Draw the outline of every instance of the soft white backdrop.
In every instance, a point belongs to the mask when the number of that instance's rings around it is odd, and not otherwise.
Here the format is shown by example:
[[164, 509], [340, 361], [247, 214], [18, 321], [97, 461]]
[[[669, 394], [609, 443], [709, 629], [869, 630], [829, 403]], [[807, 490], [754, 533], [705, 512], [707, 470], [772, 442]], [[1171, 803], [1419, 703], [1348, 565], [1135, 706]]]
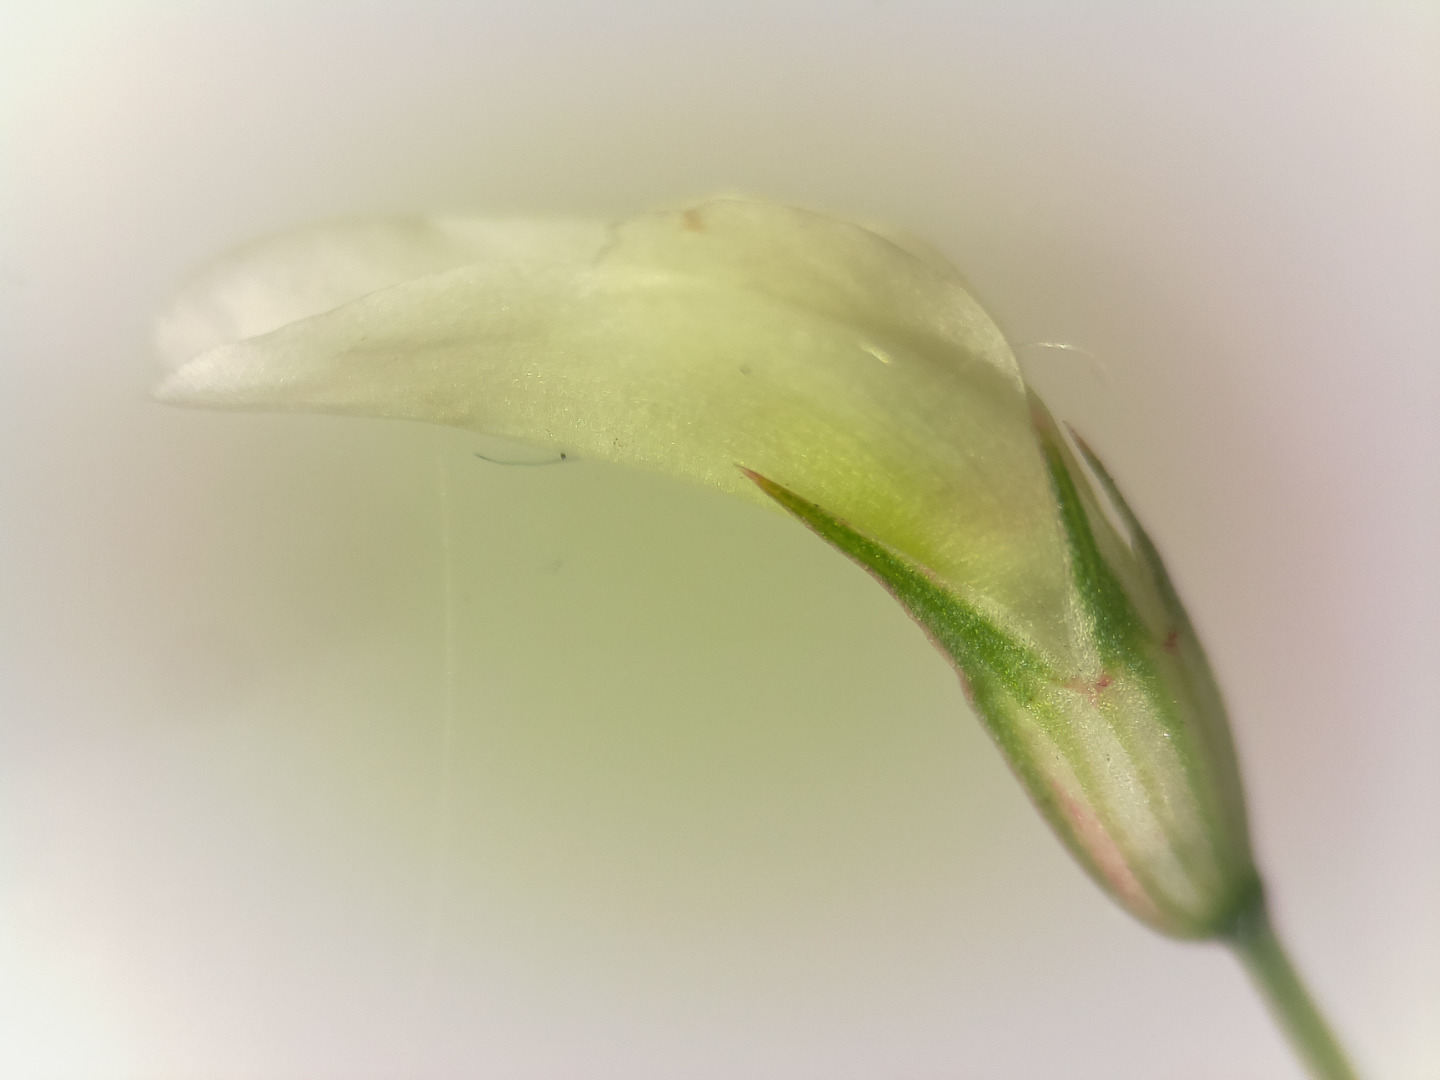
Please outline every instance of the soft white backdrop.
[[314, 218], [400, 210], [619, 212], [734, 189], [909, 227], [949, 252], [1002, 322], [1057, 405], [1105, 454], [1167, 553], [1228, 691], [1278, 920], [1368, 1077], [1440, 1077], [1440, 374], [1440, 15], [1428, 4], [1250, 6], [871, 3], [0, 2], [0, 605], [0, 1075], [30, 1077], [950, 1078], [1269, 1078], [1299, 1075], [1237, 969], [1221, 951], [1160, 941], [1109, 906], [1044, 831], [922, 637], [867, 578], [785, 519], [719, 496], [592, 463], [507, 469], [475, 459], [481, 440], [438, 429], [366, 421], [175, 413], [146, 402], [148, 320], [185, 270], [228, 244]]

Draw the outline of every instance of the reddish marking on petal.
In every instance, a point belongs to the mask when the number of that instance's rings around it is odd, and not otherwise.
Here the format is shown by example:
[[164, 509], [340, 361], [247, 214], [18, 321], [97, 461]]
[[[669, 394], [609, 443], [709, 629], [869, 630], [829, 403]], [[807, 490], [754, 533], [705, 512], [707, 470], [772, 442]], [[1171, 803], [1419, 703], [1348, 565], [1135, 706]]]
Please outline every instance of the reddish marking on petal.
[[1106, 670], [1097, 680], [1072, 679], [1068, 680], [1063, 684], [1065, 688], [1084, 697], [1090, 704], [1098, 706], [1103, 692], [1113, 684], [1113, 676]]
[[1174, 655], [1178, 653], [1179, 631], [1172, 628], [1162, 643], [1162, 647], [1165, 652], [1169, 654]]
[[684, 230], [692, 232], [704, 232], [705, 224], [701, 212], [697, 209], [691, 208], [683, 211], [680, 216], [681, 225]]
[[1155, 904], [1129, 866], [1125, 856], [1105, 826], [1091, 809], [1053, 781], [1050, 785], [1064, 816], [1071, 824], [1076, 842], [1091, 856], [1097, 869], [1124, 906], [1147, 921], [1159, 923], [1160, 914]]

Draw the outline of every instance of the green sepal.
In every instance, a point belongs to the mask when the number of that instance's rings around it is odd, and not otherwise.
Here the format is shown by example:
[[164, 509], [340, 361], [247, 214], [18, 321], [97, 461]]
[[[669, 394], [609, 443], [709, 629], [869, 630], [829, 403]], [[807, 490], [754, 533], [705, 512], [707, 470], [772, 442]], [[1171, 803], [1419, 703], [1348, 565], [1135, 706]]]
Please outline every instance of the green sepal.
[[1091, 513], [1072, 473], [1072, 466], [1077, 466], [1052, 419], [1042, 403], [1032, 395], [1032, 406], [1038, 436], [1069, 550], [1072, 577], [1102, 661], [1108, 665], [1118, 663], [1133, 667], [1142, 662], [1143, 644], [1149, 636], [1143, 622], [1123, 584], [1100, 549], [1091, 521]]
[[1173, 585], [1168, 572], [1153, 541], [1130, 506], [1110, 473], [1085, 440], [1067, 426], [1072, 439], [1127, 527], [1132, 548], [1147, 572], [1166, 613], [1179, 629], [1190, 630], [1191, 626], [1188, 614]]
[[[936, 581], [929, 571], [858, 531], [823, 508], [756, 472], [741, 469], [771, 499], [868, 572], [897, 600], [959, 672], [971, 703], [1047, 820], [1094, 879], [1107, 888], [1104, 873], [1053, 792], [1017, 722], [1023, 714], [1045, 731], [1057, 747], [1076, 749], [1063, 710], [1056, 708], [1055, 691], [1065, 684], [1043, 657], [963, 598]], [[1072, 752], [1065, 755], [1076, 767], [1082, 755]]]
[[1002, 689], [1016, 702], [1026, 707], [1036, 704], [1046, 688], [1059, 681], [1049, 664], [1031, 648], [1000, 627], [975, 607], [936, 581], [929, 572], [806, 499], [756, 472], [741, 469], [762, 491], [822, 538], [868, 571], [925, 630], [935, 644], [953, 661], [977, 697], [988, 697], [994, 689]]

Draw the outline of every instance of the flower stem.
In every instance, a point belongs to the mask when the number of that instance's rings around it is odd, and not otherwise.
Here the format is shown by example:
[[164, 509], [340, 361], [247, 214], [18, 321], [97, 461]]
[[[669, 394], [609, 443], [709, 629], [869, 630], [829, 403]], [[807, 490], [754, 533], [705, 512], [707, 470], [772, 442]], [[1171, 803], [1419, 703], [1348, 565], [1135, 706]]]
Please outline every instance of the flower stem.
[[1229, 942], [1267, 1003], [1274, 1017], [1315, 1080], [1357, 1080], [1357, 1075], [1310, 995], [1274, 930], [1262, 898], [1237, 923]]

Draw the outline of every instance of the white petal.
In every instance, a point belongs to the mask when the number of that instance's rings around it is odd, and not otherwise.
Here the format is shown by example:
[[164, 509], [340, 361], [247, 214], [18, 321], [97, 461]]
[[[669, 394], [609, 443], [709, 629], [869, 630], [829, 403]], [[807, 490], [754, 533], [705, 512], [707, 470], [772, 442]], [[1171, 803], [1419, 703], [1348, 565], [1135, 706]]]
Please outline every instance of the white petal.
[[442, 216], [324, 223], [253, 242], [206, 267], [174, 297], [168, 310], [156, 322], [155, 341], [161, 361], [169, 370], [211, 348], [263, 334], [405, 281], [478, 262], [589, 263], [610, 235], [608, 225], [591, 221], [510, 221]]
[[[917, 560], [1043, 646], [1060, 646], [1070, 589], [1063, 543], [1018, 371], [1003, 337], [947, 267], [943, 271], [870, 231], [822, 216], [753, 202], [722, 200], [676, 213], [647, 215], [617, 227], [613, 241], [592, 261], [479, 262], [384, 288], [327, 312], [209, 350], [175, 372], [157, 391], [163, 401], [220, 407], [327, 411], [434, 421], [650, 467], [758, 498], [736, 466], [755, 469]], [[254, 290], [279, 291], [269, 280]]]

